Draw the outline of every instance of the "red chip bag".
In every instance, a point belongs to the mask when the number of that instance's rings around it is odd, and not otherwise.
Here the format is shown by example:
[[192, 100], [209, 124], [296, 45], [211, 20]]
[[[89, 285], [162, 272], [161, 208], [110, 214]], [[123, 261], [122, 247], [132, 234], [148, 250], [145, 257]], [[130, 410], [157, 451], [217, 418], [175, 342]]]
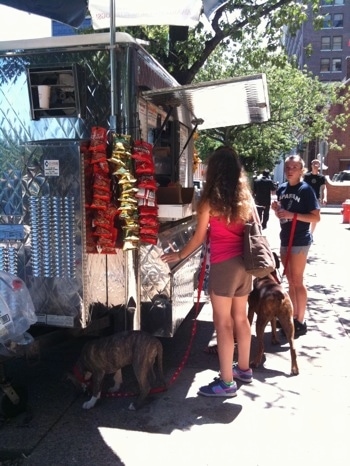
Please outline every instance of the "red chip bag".
[[157, 237], [149, 236], [142, 236], [141, 235], [140, 240], [142, 243], [146, 243], [156, 245], [158, 241], [158, 239]]

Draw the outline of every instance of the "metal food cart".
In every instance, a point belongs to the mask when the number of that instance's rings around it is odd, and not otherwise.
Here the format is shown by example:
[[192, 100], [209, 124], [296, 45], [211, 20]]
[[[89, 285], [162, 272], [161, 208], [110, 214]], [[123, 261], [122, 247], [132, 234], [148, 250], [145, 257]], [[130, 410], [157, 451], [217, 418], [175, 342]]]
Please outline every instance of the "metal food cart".
[[[199, 249], [191, 257], [170, 267], [159, 258], [165, 251], [182, 249], [196, 228], [195, 204], [192, 199], [193, 189], [193, 133], [197, 129], [266, 121], [269, 117], [269, 105], [265, 75], [258, 75], [181, 87], [174, 79], [138, 42], [126, 33], [116, 33], [112, 52], [109, 34], [96, 34], [5, 42], [0, 44], [0, 112], [1, 122], [0, 145], [0, 270], [14, 274], [24, 281], [32, 297], [38, 321], [36, 326], [52, 328], [85, 329], [100, 319], [111, 316], [116, 330], [131, 328], [145, 330], [157, 336], [171, 337], [192, 306], [200, 255]], [[133, 203], [132, 198], [122, 191], [121, 178], [114, 176], [116, 171], [110, 159], [127, 164], [130, 175], [128, 187], [135, 174], [135, 140], [142, 150], [147, 146], [154, 171], [148, 178], [155, 182], [151, 204], [138, 198], [138, 206], [153, 206], [158, 211], [154, 234], [126, 242], [127, 227], [121, 217], [120, 202]], [[104, 134], [103, 146], [110, 171], [104, 174], [110, 181], [107, 204], [103, 204], [95, 189], [99, 160], [94, 159], [99, 152], [98, 130]], [[95, 217], [100, 206], [105, 213], [117, 208], [112, 227], [103, 233]], [[115, 235], [107, 248], [100, 238], [111, 240], [112, 229]], [[118, 158], [118, 146], [128, 160]], [[142, 227], [138, 223], [133, 230], [139, 232]], [[111, 86], [114, 100], [111, 110]], [[114, 118], [112, 129], [110, 115]]]

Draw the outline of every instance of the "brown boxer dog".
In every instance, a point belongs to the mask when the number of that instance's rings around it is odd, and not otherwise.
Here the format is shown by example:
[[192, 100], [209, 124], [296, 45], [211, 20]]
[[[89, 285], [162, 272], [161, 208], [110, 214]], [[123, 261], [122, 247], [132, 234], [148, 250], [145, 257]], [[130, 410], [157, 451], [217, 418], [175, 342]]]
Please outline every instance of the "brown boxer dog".
[[162, 387], [166, 386], [163, 373], [163, 348], [160, 340], [143, 331], [129, 331], [114, 334], [110, 336], [104, 337], [88, 342], [84, 345], [79, 358], [73, 370], [73, 374], [69, 374], [68, 377], [75, 385], [86, 389], [89, 385], [92, 393], [91, 399], [83, 404], [84, 409], [92, 409], [101, 395], [102, 383], [105, 376], [110, 374], [114, 374], [115, 385], [111, 391], [117, 391], [122, 381], [121, 373], [121, 369], [131, 364], [140, 389], [138, 398], [136, 402], [130, 404], [129, 409], [136, 410], [142, 406], [151, 389], [151, 382], [155, 380], [154, 365], [157, 360], [158, 378]]
[[256, 333], [258, 344], [258, 352], [251, 364], [254, 367], [258, 367], [261, 363], [264, 352], [264, 331], [266, 326], [269, 321], [271, 322], [272, 331], [271, 344], [280, 344], [277, 336], [276, 327], [276, 319], [277, 317], [285, 334], [290, 346], [291, 362], [291, 375], [298, 375], [299, 372], [294, 344], [293, 306], [288, 293], [284, 290], [282, 285], [278, 281], [277, 277], [270, 274], [263, 278], [255, 278], [253, 284], [253, 289], [248, 298], [248, 318], [251, 325], [255, 313], [257, 314], [256, 325]]

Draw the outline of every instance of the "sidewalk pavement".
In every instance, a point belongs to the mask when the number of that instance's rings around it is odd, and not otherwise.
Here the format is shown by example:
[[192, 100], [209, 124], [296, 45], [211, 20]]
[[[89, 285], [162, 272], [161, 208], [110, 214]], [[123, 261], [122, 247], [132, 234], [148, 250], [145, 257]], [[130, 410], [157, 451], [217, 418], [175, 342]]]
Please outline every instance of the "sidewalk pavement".
[[[64, 347], [48, 355], [41, 365], [22, 372], [27, 374], [32, 418], [16, 418], [2, 426], [0, 441], [0, 459], [10, 452], [15, 456], [22, 452], [26, 455], [21, 463], [27, 466], [60, 465], [96, 466], [100, 465], [152, 466], [188, 464], [195, 466], [214, 466], [222, 463], [249, 466], [269, 466], [277, 462], [286, 466], [298, 464], [331, 464], [335, 466], [348, 464], [350, 456], [350, 445], [347, 427], [350, 413], [350, 365], [347, 359], [350, 355], [350, 314], [349, 251], [350, 225], [342, 224], [342, 215], [324, 215], [315, 230], [315, 243], [310, 250], [306, 276], [309, 299], [307, 313], [308, 334], [295, 340], [300, 374], [290, 377], [290, 357], [288, 343], [282, 337], [280, 346], [275, 347], [270, 344], [270, 326], [265, 331], [265, 361], [263, 366], [255, 370], [253, 384], [239, 386], [237, 398], [205, 398], [197, 395], [197, 389], [217, 376], [218, 366], [217, 356], [204, 353], [213, 331], [210, 302], [202, 307], [195, 329], [192, 314], [185, 320], [173, 338], [162, 340], [167, 380], [171, 381], [168, 391], [152, 396], [152, 402], [139, 411], [133, 412], [127, 409], [130, 398], [104, 398], [89, 412], [81, 408], [84, 398], [74, 394], [73, 388], [61, 381], [63, 367], [73, 363], [74, 348]], [[266, 232], [273, 249], [278, 250], [279, 223], [272, 213]], [[188, 360], [181, 370], [181, 364], [191, 341], [191, 334], [195, 337]], [[256, 350], [256, 340], [253, 336], [252, 353]]]

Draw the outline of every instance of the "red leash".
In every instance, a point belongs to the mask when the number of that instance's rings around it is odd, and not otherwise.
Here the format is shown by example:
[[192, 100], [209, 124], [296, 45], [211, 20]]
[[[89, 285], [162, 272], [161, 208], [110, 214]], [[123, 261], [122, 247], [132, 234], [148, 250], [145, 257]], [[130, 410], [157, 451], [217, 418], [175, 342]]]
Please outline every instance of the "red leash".
[[292, 245], [294, 237], [297, 219], [297, 213], [294, 213], [292, 222], [291, 229], [288, 246], [286, 258], [283, 272], [282, 277], [286, 274], [287, 267], [289, 260], [291, 252]]
[[[174, 383], [184, 368], [187, 362], [191, 352], [194, 340], [197, 330], [197, 318], [199, 314], [200, 308], [199, 308], [201, 292], [202, 292], [205, 273], [206, 259], [206, 254], [204, 256], [199, 276], [198, 285], [197, 300], [195, 308], [195, 316], [193, 321], [191, 334], [189, 344], [181, 361], [178, 367], [175, 371], [166, 387], [155, 387], [150, 390], [150, 394], [155, 394], [163, 392]], [[137, 396], [137, 393], [125, 392], [120, 392], [108, 393], [103, 393], [103, 397], [128, 397]]]
[[170, 378], [169, 386], [176, 381], [177, 378], [185, 366], [188, 360], [193, 344], [194, 338], [196, 334], [197, 328], [197, 319], [199, 312], [200, 297], [202, 291], [205, 273], [206, 259], [206, 255], [205, 253], [203, 260], [198, 282], [197, 299], [195, 310], [195, 315], [192, 327], [191, 335], [188, 347], [180, 364], [176, 371], [174, 373], [171, 379]]

